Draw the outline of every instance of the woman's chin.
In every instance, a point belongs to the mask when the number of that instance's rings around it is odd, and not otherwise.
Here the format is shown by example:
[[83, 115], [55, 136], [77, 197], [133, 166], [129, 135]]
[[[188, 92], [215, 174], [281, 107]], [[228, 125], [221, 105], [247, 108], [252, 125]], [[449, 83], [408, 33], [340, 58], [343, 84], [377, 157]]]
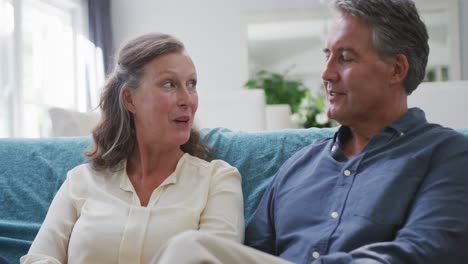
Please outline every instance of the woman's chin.
[[175, 140], [178, 144], [179, 145], [183, 145], [187, 143], [189, 141], [190, 137], [190, 133], [187, 135], [177, 135], [175, 139]]

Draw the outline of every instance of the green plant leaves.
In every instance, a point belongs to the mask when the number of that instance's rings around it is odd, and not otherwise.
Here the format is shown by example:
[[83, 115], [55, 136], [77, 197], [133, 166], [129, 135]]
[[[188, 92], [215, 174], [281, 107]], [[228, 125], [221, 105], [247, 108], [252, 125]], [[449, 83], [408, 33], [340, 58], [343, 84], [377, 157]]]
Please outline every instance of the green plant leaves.
[[290, 106], [293, 113], [297, 111], [298, 105], [300, 102], [302, 97], [304, 97], [308, 90], [301, 81], [289, 79], [286, 76], [286, 74], [281, 74], [264, 70], [261, 70], [256, 74], [254, 79], [249, 80], [243, 85], [247, 88], [252, 89], [262, 89], [265, 91], [266, 101], [267, 104], [287, 104]]

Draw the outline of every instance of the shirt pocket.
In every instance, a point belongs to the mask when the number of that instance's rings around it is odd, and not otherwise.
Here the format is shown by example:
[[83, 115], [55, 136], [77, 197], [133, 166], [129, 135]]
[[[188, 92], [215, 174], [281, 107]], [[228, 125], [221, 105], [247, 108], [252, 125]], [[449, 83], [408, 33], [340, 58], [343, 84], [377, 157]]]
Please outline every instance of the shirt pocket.
[[420, 166], [420, 160], [413, 158], [409, 158], [405, 161], [399, 160], [393, 161], [391, 160], [386, 162], [385, 166], [381, 166], [374, 170], [369, 169], [364, 173], [359, 173], [356, 178], [348, 200], [348, 208], [352, 208], [354, 216], [360, 217], [376, 225], [401, 225], [404, 223], [409, 210], [416, 195], [424, 174], [425, 169]]

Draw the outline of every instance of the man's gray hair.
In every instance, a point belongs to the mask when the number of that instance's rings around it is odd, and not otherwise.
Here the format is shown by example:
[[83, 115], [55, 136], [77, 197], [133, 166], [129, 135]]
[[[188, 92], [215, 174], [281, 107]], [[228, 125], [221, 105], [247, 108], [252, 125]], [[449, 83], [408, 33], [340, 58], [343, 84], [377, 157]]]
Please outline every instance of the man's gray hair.
[[381, 59], [385, 60], [393, 57], [399, 54], [403, 54], [407, 57], [409, 65], [409, 70], [404, 83], [407, 95], [411, 94], [424, 79], [429, 54], [428, 35], [426, 27], [420, 17], [413, 1], [409, 0], [335, 0], [333, 3], [334, 8], [342, 14], [350, 15], [361, 19], [371, 27], [372, 35], [373, 45]]

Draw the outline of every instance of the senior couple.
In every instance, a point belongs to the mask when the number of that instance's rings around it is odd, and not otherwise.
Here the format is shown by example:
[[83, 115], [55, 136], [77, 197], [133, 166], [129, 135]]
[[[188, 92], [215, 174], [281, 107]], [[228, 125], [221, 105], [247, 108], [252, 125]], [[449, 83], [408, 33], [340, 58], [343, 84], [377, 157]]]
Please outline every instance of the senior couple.
[[325, 66], [322, 77], [328, 103], [328, 116], [341, 124], [334, 136], [318, 141], [299, 151], [283, 164], [263, 196], [250, 224], [244, 229], [241, 176], [235, 168], [220, 160], [213, 160], [213, 151], [206, 145], [192, 126], [198, 103], [196, 69], [183, 44], [170, 35], [156, 33], [143, 35], [128, 42], [119, 52], [114, 71], [108, 78], [100, 102], [103, 118], [93, 132], [94, 145], [87, 152], [90, 162], [72, 169], [52, 202], [45, 220], [27, 255], [21, 257], [21, 263], [323, 263], [331, 264], [358, 263], [406, 263], [411, 264], [468, 263], [468, 139], [450, 129], [428, 123], [422, 110], [417, 108], [408, 109], [407, 98], [423, 80], [429, 52], [427, 31], [412, 0], [335, 0], [332, 5], [337, 15], [324, 47]]

